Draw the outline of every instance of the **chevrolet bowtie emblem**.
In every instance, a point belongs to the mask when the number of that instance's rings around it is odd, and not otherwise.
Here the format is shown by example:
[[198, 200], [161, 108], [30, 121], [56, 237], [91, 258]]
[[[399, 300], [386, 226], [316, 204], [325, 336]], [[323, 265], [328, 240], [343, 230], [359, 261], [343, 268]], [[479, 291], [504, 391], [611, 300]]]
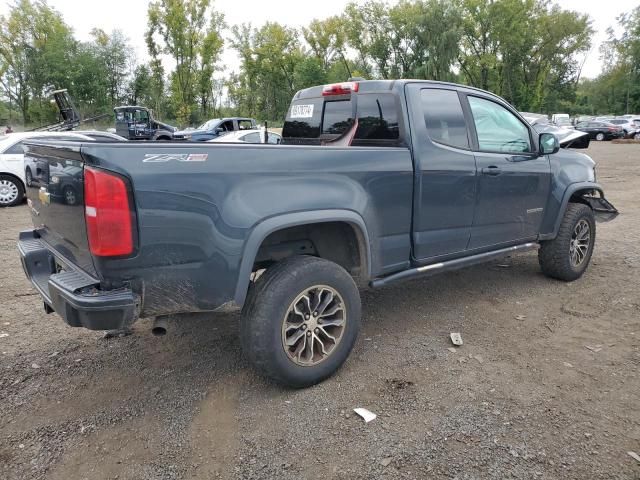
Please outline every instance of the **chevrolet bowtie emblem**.
[[50, 194], [51, 193], [47, 192], [46, 187], [41, 187], [39, 191], [39, 197], [40, 201], [44, 204], [50, 204]]

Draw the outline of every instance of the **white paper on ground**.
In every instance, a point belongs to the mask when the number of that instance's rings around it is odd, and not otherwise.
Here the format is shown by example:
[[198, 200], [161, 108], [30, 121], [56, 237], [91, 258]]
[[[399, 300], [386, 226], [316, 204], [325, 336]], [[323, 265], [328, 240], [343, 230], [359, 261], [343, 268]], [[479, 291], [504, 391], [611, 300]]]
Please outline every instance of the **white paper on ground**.
[[364, 408], [353, 408], [354, 412], [363, 418], [366, 423], [370, 422], [376, 418], [376, 414], [375, 414]]

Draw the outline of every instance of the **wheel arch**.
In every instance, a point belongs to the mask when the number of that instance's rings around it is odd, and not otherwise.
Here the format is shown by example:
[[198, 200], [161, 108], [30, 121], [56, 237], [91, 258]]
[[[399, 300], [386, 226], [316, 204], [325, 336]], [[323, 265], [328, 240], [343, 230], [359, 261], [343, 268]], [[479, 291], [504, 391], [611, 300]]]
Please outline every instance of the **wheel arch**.
[[598, 184], [594, 182], [579, 182], [568, 185], [565, 191], [553, 225], [553, 229], [551, 232], [540, 235], [540, 240], [551, 240], [557, 236], [563, 218], [566, 212], [569, 202], [573, 201], [578, 203], [582, 203], [592, 208], [591, 204], [583, 198], [586, 195], [596, 192], [598, 193], [600, 197], [604, 198], [603, 188]]
[[308, 225], [314, 225], [326, 223], [343, 223], [349, 225], [353, 230], [358, 242], [358, 250], [364, 276], [368, 279], [371, 275], [371, 267], [372, 263], [369, 236], [365, 222], [359, 214], [350, 210], [331, 209], [333, 210], [323, 210], [298, 212], [271, 217], [257, 224], [251, 231], [244, 244], [234, 299], [235, 304], [242, 307], [246, 298], [249, 286], [250, 276], [259, 250], [265, 239], [273, 233], [293, 227]]

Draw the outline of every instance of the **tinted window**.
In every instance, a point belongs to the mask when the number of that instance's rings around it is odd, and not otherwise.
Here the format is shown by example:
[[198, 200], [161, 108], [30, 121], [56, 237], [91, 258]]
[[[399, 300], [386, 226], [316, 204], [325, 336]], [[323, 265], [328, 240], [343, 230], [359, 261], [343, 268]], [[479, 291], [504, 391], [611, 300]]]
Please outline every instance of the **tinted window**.
[[585, 122], [581, 122], [576, 125], [576, 128], [585, 128], [587, 127], [587, 123]]
[[322, 126], [322, 133], [339, 136], [343, 134], [349, 129], [353, 122], [352, 115], [352, 104], [350, 100], [343, 101], [337, 101], [325, 102]]
[[431, 139], [436, 142], [456, 147], [465, 148], [469, 148], [469, 146], [466, 123], [458, 95], [456, 91], [436, 89], [425, 89], [421, 90], [422, 108], [424, 114], [426, 127]]
[[512, 113], [502, 106], [492, 101], [477, 97], [469, 96], [469, 102], [473, 116], [480, 150], [490, 152], [527, 152], [531, 151], [529, 132], [528, 128]]
[[[283, 128], [283, 137], [287, 138], [289, 143], [297, 143], [294, 139], [300, 139], [299, 143], [312, 143], [319, 144], [317, 140], [320, 135], [320, 127], [322, 115], [323, 99], [305, 99], [297, 100], [293, 102], [287, 115], [286, 121]], [[309, 142], [310, 139], [316, 139], [316, 142]]]
[[241, 141], [249, 143], [261, 143], [260, 134], [261, 133], [255, 132], [244, 135], [240, 139]]
[[23, 148], [23, 144], [22, 142], [18, 142], [9, 148], [3, 153], [8, 154], [23, 154], [24, 152]]
[[387, 145], [390, 143], [396, 144], [399, 137], [399, 129], [397, 111], [393, 95], [359, 95], [357, 98], [357, 104], [358, 126], [352, 144], [356, 146]]
[[591, 128], [597, 128], [602, 126], [602, 124], [598, 122], [589, 122], [587, 126]]

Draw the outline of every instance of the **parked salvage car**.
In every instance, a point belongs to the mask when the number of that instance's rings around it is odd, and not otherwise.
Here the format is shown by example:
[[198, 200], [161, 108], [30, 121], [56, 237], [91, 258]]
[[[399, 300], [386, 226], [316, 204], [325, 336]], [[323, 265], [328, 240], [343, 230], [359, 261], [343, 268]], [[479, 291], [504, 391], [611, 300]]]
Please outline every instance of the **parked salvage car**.
[[623, 128], [625, 138], [635, 138], [640, 139], [640, 127], [634, 121], [632, 117], [630, 118], [621, 118], [609, 120], [609, 123], [616, 125]]
[[242, 130], [226, 133], [212, 140], [208, 140], [211, 142], [216, 142], [235, 143], [239, 142], [248, 143], [259, 143], [280, 144], [282, 140], [281, 135], [273, 132], [267, 132], [267, 140], [265, 143], [265, 133], [264, 129], [254, 129], [250, 130]]
[[594, 139], [599, 141], [610, 140], [617, 138], [623, 138], [625, 135], [624, 129], [617, 125], [611, 123], [598, 121], [591, 121], [578, 124], [574, 127], [578, 130], [588, 133], [591, 139]]
[[139, 106], [120, 106], [114, 108], [116, 133], [126, 139], [131, 140], [144, 140], [167, 141], [172, 140], [177, 128], [159, 121], [155, 119], [151, 110], [145, 107]]
[[286, 116], [282, 145], [243, 145], [227, 143], [66, 144], [34, 141], [27, 146], [27, 156], [50, 165], [75, 161], [82, 167], [83, 201], [78, 206], [52, 202], [49, 194], [53, 181], [50, 174], [41, 190], [30, 189], [28, 195], [34, 228], [20, 233], [18, 248], [26, 274], [43, 299], [46, 312], [56, 312], [71, 326], [100, 330], [129, 328], [139, 317], [154, 317], [155, 332], [166, 332], [168, 318], [188, 322], [180, 313], [241, 309], [240, 334], [244, 352], [258, 371], [288, 386], [303, 387], [325, 380], [347, 360], [360, 328], [361, 300], [358, 287], [380, 288], [406, 280], [462, 268], [520, 252], [536, 250], [543, 274], [564, 281], [575, 281], [586, 272], [596, 240], [596, 220], [609, 220], [618, 215], [596, 180], [595, 162], [583, 153], [561, 148], [554, 133], [539, 133], [504, 100], [488, 92], [465, 86], [434, 81], [398, 80], [393, 81], [355, 81], [309, 88], [296, 93]]
[[0, 138], [0, 207], [13, 206], [23, 202], [27, 186], [37, 174], [36, 166], [24, 170], [24, 140], [36, 138], [51, 140], [61, 139], [68, 140], [79, 140], [90, 141], [92, 138], [73, 132], [23, 132], [8, 134]]
[[212, 119], [206, 122], [194, 130], [184, 130], [176, 132], [174, 136], [175, 140], [206, 141], [211, 140], [225, 133], [242, 130], [253, 130], [257, 128], [255, 119], [240, 117], [231, 117], [233, 118]]

